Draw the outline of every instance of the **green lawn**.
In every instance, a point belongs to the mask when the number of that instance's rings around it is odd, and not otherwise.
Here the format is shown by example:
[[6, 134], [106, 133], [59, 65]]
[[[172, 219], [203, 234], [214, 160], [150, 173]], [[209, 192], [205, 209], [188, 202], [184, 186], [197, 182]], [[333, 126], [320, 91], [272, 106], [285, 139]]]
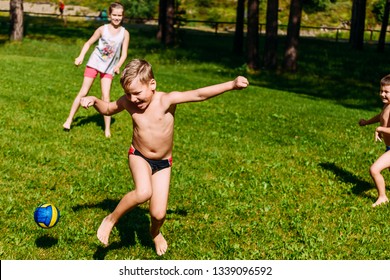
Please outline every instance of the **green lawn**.
[[[93, 110], [79, 110], [72, 131], [66, 133], [61, 128], [81, 84], [84, 67], [77, 68], [72, 65], [84, 42], [94, 30], [93, 26], [76, 27], [71, 22], [66, 30], [54, 24], [51, 28], [31, 27], [23, 44], [10, 44], [3, 40], [0, 46], [1, 67], [0, 72], [0, 156], [1, 218], [0, 259], [30, 259], [78, 260], [87, 259], [125, 260], [129, 259], [216, 260], [240, 259], [303, 260], [390, 259], [388, 243], [390, 207], [385, 206], [372, 209], [371, 204], [376, 200], [376, 191], [368, 172], [369, 166], [384, 150], [383, 144], [374, 142], [374, 126], [361, 128], [356, 124], [360, 118], [369, 118], [381, 109], [378, 95], [380, 78], [389, 72], [389, 53], [377, 54], [373, 45], [367, 45], [363, 52], [352, 52], [347, 44], [307, 39], [301, 41], [300, 71], [295, 75], [269, 73], [262, 70], [258, 75], [247, 74], [243, 58], [230, 55], [232, 37], [182, 30], [179, 35], [179, 45], [172, 49], [164, 49], [154, 38], [155, 30], [133, 25], [128, 27], [131, 34], [129, 58], [145, 58], [153, 65], [159, 89], [165, 91], [191, 89], [232, 79], [237, 75], [246, 75], [252, 84], [247, 90], [228, 93], [206, 102], [179, 105], [176, 113], [174, 163], [167, 219], [162, 230], [170, 246], [163, 258], [156, 255], [148, 231], [149, 221], [148, 204], [142, 205], [123, 217], [111, 235], [111, 245], [106, 248], [100, 246], [95, 235], [101, 221], [134, 186], [127, 165], [127, 151], [131, 141], [131, 118], [126, 112], [113, 116], [112, 138], [106, 139], [102, 130], [103, 118]], [[40, 229], [34, 222], [33, 213], [36, 206], [45, 202], [54, 204], [61, 210], [61, 219], [53, 229]], [[112, 100], [123, 94], [116, 76], [112, 89]], [[99, 83], [95, 83], [90, 94], [100, 96]]]

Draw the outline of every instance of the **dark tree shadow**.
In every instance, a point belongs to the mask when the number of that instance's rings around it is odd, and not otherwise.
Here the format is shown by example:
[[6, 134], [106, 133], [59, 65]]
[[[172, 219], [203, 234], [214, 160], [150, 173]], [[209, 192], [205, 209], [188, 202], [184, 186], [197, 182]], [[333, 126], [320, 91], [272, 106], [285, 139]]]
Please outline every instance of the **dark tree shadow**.
[[[104, 131], [105, 130], [104, 119], [102, 115], [98, 114], [93, 114], [95, 115], [87, 116], [77, 116], [72, 124], [72, 126], [82, 126], [86, 125], [90, 123], [94, 123]], [[115, 118], [111, 117], [111, 124], [112, 126], [115, 122]]]
[[[150, 222], [149, 211], [138, 207], [137, 207], [123, 216], [116, 225], [120, 237], [120, 241], [111, 243], [107, 247], [99, 246], [93, 255], [93, 259], [98, 260], [104, 260], [109, 251], [136, 245], [136, 239], [137, 237], [142, 246], [154, 249], [154, 244], [149, 233]], [[91, 204], [77, 205], [71, 208], [75, 211], [88, 208], [99, 208], [111, 212], [113, 211], [119, 202], [119, 200], [106, 199], [101, 202], [96, 204]], [[181, 216], [186, 216], [188, 211], [181, 209], [177, 210], [168, 210], [166, 215], [173, 214], [177, 214]]]
[[358, 195], [372, 199], [373, 197], [369, 195], [365, 194], [365, 192], [373, 188], [372, 184], [363, 180], [359, 178], [355, 175], [350, 172], [343, 169], [339, 167], [334, 163], [326, 162], [328, 163], [320, 163], [319, 165], [324, 169], [328, 170], [332, 172], [340, 179], [344, 182], [353, 184], [353, 186], [351, 190], [353, 194]]
[[58, 243], [58, 239], [50, 236], [48, 234], [44, 234], [46, 235], [41, 236], [36, 239], [35, 243], [37, 247], [45, 249], [50, 248], [54, 246]]

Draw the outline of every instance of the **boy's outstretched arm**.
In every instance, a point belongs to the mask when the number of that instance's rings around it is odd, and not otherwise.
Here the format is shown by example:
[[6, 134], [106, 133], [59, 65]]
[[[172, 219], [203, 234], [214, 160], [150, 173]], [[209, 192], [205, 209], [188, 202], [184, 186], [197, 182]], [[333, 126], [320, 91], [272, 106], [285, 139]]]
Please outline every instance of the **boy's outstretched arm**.
[[368, 120], [363, 119], [359, 120], [359, 124], [360, 126], [364, 126], [380, 122], [380, 114], [379, 114], [377, 115], [376, 115], [370, 119]]
[[221, 94], [227, 91], [236, 90], [240, 90], [246, 88], [249, 84], [248, 80], [242, 76], [238, 76], [237, 78], [231, 81], [226, 82], [205, 87], [193, 90], [186, 91], [182, 92], [172, 92], [166, 95], [169, 100], [170, 104], [178, 104], [188, 102], [194, 102], [206, 100]]
[[87, 96], [80, 99], [80, 105], [86, 109], [87, 109], [92, 106], [97, 110], [100, 114], [108, 116], [115, 114], [123, 110], [124, 110], [124, 106], [122, 105], [123, 99], [126, 97], [122, 96], [119, 100], [112, 102], [106, 102], [99, 99], [94, 96]]

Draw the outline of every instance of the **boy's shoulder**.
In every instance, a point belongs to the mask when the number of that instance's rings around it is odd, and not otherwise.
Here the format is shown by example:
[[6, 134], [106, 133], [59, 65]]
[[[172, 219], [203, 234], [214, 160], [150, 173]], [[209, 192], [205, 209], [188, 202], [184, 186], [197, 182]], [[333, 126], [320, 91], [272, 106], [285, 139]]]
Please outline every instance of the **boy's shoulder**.
[[390, 114], [390, 104], [385, 104], [382, 109], [382, 115], [386, 114], [386, 115]]
[[168, 92], [156, 91], [153, 98], [154, 100], [159, 102], [164, 108], [168, 108], [175, 104], [174, 99], [175, 99], [174, 94], [176, 92]]
[[155, 95], [159, 96], [163, 96], [169, 94], [167, 92], [159, 91], [156, 90], [155, 93]]

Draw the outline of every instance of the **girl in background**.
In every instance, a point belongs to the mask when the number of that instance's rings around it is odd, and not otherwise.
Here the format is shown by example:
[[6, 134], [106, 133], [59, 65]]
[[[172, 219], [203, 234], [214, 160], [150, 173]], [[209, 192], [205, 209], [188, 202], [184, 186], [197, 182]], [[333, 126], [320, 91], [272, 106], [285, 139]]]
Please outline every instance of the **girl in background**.
[[[130, 40], [130, 33], [121, 25], [124, 17], [124, 6], [116, 2], [110, 5], [109, 12], [110, 23], [103, 25], [96, 29], [93, 35], [84, 45], [79, 55], [75, 60], [75, 65], [78, 66], [82, 64], [85, 56], [91, 46], [99, 39], [98, 45], [96, 46], [89, 59], [86, 66], [83, 83], [80, 90], [73, 103], [67, 119], [63, 125], [64, 131], [69, 131], [74, 117], [80, 105], [80, 99], [87, 95], [94, 81], [98, 74], [100, 75], [102, 96], [102, 100], [109, 102], [111, 86], [114, 75], [120, 73], [120, 68], [127, 58], [127, 52]], [[110, 138], [111, 134], [110, 129], [111, 117], [104, 115], [105, 131], [105, 136]]]

